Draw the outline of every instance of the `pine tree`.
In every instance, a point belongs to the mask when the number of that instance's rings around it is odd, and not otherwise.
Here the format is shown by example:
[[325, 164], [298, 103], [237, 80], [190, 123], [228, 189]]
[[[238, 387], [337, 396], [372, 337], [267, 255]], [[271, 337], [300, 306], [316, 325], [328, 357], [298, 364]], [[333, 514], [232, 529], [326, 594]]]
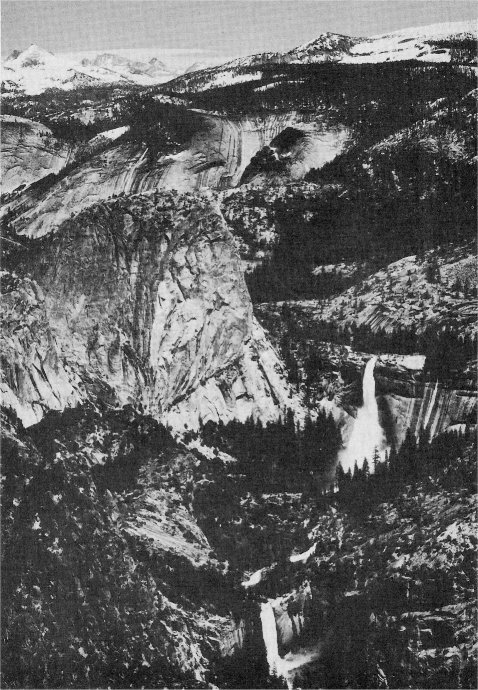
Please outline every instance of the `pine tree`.
[[362, 471], [362, 478], [366, 481], [368, 481], [370, 474], [369, 464], [367, 459], [365, 456], [363, 463], [361, 473]]
[[336, 481], [340, 488], [344, 481], [346, 476], [343, 468], [341, 463], [340, 462], [337, 464], [336, 473]]
[[356, 459], [354, 465], [353, 469], [353, 473], [352, 476], [355, 481], [360, 479], [360, 470], [359, 470], [357, 461]]
[[392, 477], [396, 479], [400, 476], [400, 471], [399, 460], [397, 450], [395, 444], [393, 443], [390, 450], [389, 457], [389, 472]]
[[374, 473], [376, 473], [378, 465], [379, 465], [380, 461], [380, 456], [379, 452], [378, 447], [375, 447], [374, 450], [372, 460], [372, 468]]

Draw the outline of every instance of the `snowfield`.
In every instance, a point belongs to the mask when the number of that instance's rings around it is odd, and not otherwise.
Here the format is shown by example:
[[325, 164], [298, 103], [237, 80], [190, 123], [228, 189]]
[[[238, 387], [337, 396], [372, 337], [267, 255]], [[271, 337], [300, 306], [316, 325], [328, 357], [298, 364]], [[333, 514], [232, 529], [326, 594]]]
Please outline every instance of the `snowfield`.
[[448, 39], [476, 39], [477, 27], [475, 22], [466, 22], [446, 23], [436, 24], [423, 27], [414, 27], [382, 35], [373, 36], [351, 47], [349, 55], [345, 55], [341, 61], [345, 63], [377, 63], [391, 61], [416, 59], [426, 62], [450, 62], [450, 48], [433, 47], [433, 42]]
[[2, 81], [5, 91], [10, 93], [23, 92], [27, 95], [38, 95], [51, 88], [71, 90], [79, 86], [120, 83], [128, 83], [146, 86], [167, 82], [178, 74], [153, 58], [149, 63], [133, 62], [116, 55], [97, 56], [95, 60], [81, 59], [77, 56], [66, 54], [54, 54], [34, 44], [21, 52], [15, 51], [2, 63]]

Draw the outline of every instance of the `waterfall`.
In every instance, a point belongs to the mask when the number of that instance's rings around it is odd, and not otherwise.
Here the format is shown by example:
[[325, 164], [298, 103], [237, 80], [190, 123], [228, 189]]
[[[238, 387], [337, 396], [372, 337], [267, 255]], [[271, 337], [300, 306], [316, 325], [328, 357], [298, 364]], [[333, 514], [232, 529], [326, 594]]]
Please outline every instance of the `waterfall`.
[[365, 457], [370, 462], [377, 448], [382, 459], [386, 450], [386, 440], [379, 421], [378, 408], [375, 393], [375, 387], [374, 370], [377, 358], [373, 356], [366, 365], [363, 377], [363, 405], [359, 410], [353, 424], [352, 430], [345, 449], [339, 453], [339, 460], [344, 470], [352, 469], [356, 460], [359, 467], [361, 467]]
[[311, 647], [298, 649], [294, 652], [290, 651], [283, 657], [279, 656], [278, 643], [278, 636], [275, 613], [272, 601], [274, 600], [270, 600], [261, 604], [261, 618], [263, 639], [265, 644], [267, 661], [269, 668], [269, 674], [273, 676], [282, 677], [286, 682], [288, 689], [291, 690], [294, 686], [294, 679], [300, 672], [302, 668], [319, 658], [322, 644], [319, 640]]
[[276, 674], [277, 676], [281, 660], [278, 649], [277, 631], [274, 611], [271, 603], [268, 600], [268, 602], [261, 604], [261, 614], [262, 632], [266, 650], [267, 660], [269, 667], [269, 672], [271, 675]]

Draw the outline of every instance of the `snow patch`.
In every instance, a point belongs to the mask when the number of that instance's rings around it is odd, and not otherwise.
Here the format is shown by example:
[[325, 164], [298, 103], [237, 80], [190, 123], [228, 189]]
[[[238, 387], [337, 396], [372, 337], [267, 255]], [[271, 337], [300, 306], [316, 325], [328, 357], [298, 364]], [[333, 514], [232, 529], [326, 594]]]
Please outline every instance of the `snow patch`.
[[299, 562], [306, 563], [308, 560], [315, 552], [317, 544], [315, 542], [308, 550], [302, 553], [298, 554], [294, 554], [290, 556], [289, 561], [292, 563], [297, 563]]

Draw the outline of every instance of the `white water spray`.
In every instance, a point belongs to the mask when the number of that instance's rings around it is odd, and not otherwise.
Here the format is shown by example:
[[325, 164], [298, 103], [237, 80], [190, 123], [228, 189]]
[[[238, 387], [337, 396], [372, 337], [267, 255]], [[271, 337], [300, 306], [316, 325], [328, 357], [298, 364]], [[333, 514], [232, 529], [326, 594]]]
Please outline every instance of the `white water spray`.
[[261, 614], [262, 632], [266, 650], [267, 660], [269, 667], [269, 672], [271, 675], [278, 674], [280, 664], [282, 660], [279, 654], [278, 647], [277, 631], [274, 611], [271, 602], [266, 602], [261, 605]]
[[300, 673], [300, 669], [317, 659], [320, 655], [321, 644], [317, 643], [314, 647], [305, 649], [299, 649], [294, 652], [289, 652], [283, 657], [280, 656], [278, 648], [278, 635], [274, 608], [271, 601], [261, 604], [261, 613], [262, 633], [266, 649], [266, 653], [269, 670], [270, 675], [281, 677], [286, 681], [289, 690], [293, 690], [295, 674]]
[[339, 460], [344, 470], [352, 469], [356, 460], [359, 467], [361, 467], [365, 457], [370, 462], [374, 455], [376, 448], [382, 460], [386, 451], [386, 440], [379, 421], [378, 407], [375, 395], [375, 387], [374, 370], [377, 358], [373, 356], [366, 365], [363, 377], [363, 405], [358, 411], [346, 448], [339, 453]]

